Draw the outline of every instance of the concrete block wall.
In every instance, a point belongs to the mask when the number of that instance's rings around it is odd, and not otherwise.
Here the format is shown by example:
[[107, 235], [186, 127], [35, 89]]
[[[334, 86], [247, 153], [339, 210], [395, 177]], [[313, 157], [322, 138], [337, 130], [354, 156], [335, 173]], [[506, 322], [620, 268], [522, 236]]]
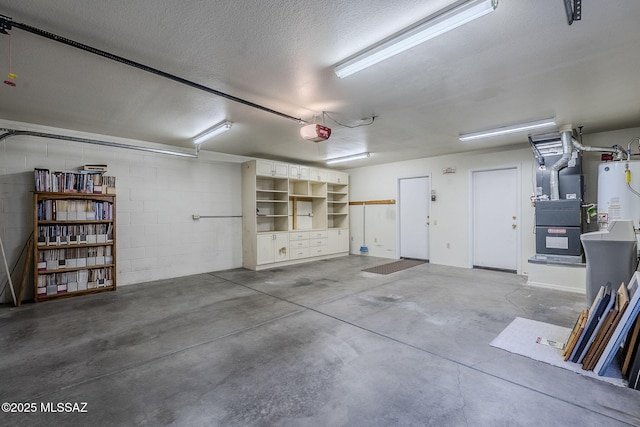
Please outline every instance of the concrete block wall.
[[[195, 221], [191, 218], [193, 214], [209, 216], [241, 216], [241, 162], [247, 159], [201, 151], [199, 158], [185, 158], [111, 147], [23, 136], [16, 136], [0, 142], [0, 235], [3, 240], [10, 268], [15, 265], [32, 230], [33, 219], [32, 194], [34, 187], [33, 168], [47, 168], [52, 170], [76, 170], [86, 164], [108, 164], [108, 175], [116, 175], [117, 286], [240, 267], [242, 263], [241, 218], [205, 218]], [[0, 127], [21, 128], [52, 133], [188, 152], [191, 148], [168, 147], [141, 141], [126, 140], [64, 130], [0, 121]], [[23, 265], [19, 262], [12, 277], [15, 283], [20, 280]], [[0, 296], [0, 302], [11, 302], [11, 295], [7, 287]], [[0, 264], [0, 284], [6, 283], [6, 271]], [[23, 299], [33, 298], [31, 279]]]

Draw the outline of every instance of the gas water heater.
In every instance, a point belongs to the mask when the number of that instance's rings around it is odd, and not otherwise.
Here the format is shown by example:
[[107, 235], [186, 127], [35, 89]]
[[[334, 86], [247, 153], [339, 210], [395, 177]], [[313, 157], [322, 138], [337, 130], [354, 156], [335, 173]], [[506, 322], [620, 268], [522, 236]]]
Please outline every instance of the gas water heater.
[[637, 231], [640, 227], [640, 161], [636, 160], [626, 161], [613, 161], [600, 163], [598, 167], [597, 207], [598, 223], [600, 229], [606, 229], [611, 221], [618, 220], [630, 220]]

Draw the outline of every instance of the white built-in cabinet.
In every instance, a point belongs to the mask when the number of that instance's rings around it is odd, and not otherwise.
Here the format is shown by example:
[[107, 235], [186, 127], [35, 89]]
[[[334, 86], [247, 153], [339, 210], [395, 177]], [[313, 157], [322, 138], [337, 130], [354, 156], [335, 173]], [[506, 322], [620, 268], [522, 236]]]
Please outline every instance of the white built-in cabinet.
[[289, 165], [285, 163], [267, 160], [256, 160], [256, 175], [263, 176], [267, 176], [285, 178], [289, 178]]
[[243, 243], [243, 267], [255, 270], [337, 256], [349, 255], [349, 212], [348, 173], [260, 159], [244, 163], [242, 167]]
[[329, 229], [328, 232], [327, 248], [329, 252], [348, 252], [349, 250], [350, 242], [348, 229]]
[[310, 168], [305, 166], [295, 165], [289, 165], [289, 178], [293, 179], [302, 180], [307, 180], [308, 182], [309, 178]]
[[274, 263], [275, 262], [285, 261], [289, 259], [288, 252], [289, 237], [287, 233], [261, 233], [257, 235], [257, 257], [256, 262], [258, 265]]
[[321, 169], [315, 168], [310, 168], [310, 176], [309, 180], [311, 181], [320, 182], [327, 182], [328, 180], [328, 170]]

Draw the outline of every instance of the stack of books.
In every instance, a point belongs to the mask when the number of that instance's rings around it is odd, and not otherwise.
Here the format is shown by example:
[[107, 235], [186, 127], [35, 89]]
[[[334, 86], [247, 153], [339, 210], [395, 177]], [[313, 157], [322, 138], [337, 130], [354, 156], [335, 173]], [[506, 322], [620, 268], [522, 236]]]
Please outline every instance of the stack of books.
[[113, 218], [113, 203], [105, 201], [81, 200], [54, 200], [49, 199], [39, 201], [36, 208], [36, 213], [38, 221], [51, 221], [82, 220], [109, 220]]
[[100, 288], [113, 287], [113, 268], [95, 268], [95, 269], [71, 271], [38, 276], [36, 289], [38, 296], [46, 296], [62, 294]]
[[107, 172], [107, 165], [85, 165], [78, 171], [71, 171], [69, 172], [57, 171], [52, 172], [48, 169], [37, 168], [34, 170], [35, 188], [36, 192], [60, 192], [71, 193], [94, 194], [116, 194], [115, 187], [115, 177], [103, 175]]

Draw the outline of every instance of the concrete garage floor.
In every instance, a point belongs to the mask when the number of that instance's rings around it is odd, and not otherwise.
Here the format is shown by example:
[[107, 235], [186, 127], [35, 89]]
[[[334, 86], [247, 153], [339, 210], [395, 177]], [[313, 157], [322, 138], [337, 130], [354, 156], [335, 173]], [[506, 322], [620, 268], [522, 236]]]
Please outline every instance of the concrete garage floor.
[[[260, 272], [239, 269], [123, 287], [116, 292], [0, 309], [0, 402], [37, 403], [37, 413], [0, 414], [0, 426], [77, 425], [288, 426], [640, 426], [640, 392], [618, 387], [492, 347], [488, 344], [517, 316], [572, 327], [585, 302], [584, 295], [527, 287], [522, 277], [498, 272], [453, 268], [427, 264], [386, 276], [360, 272], [364, 268], [391, 261], [367, 256], [352, 256]], [[87, 402], [86, 413], [43, 413], [40, 404]]]

